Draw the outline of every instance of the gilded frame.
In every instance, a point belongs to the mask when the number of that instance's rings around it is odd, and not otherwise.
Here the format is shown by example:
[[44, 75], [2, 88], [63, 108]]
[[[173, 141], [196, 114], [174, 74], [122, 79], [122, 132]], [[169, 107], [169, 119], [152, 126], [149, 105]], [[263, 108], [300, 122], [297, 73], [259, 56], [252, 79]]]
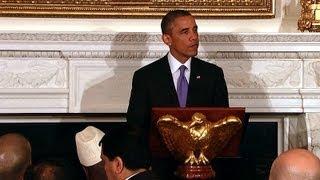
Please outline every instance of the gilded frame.
[[303, 32], [303, 31], [307, 30], [311, 32], [320, 32], [320, 1], [318, 0], [301, 0], [300, 3], [302, 7], [300, 17], [298, 21], [298, 29]]
[[195, 17], [212, 18], [273, 18], [275, 15], [275, 0], [0, 0], [0, 16], [30, 17], [51, 17], [98, 18], [155, 18], [160, 17], [170, 10], [177, 9], [185, 9], [190, 11]]

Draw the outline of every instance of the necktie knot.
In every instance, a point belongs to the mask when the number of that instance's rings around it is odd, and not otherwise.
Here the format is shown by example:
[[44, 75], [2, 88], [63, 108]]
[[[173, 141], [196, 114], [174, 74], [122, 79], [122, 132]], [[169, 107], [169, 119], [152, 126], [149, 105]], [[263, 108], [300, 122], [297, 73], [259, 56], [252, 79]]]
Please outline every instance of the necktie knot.
[[188, 68], [184, 65], [181, 65], [179, 68], [180, 72], [180, 76], [185, 74], [185, 70]]

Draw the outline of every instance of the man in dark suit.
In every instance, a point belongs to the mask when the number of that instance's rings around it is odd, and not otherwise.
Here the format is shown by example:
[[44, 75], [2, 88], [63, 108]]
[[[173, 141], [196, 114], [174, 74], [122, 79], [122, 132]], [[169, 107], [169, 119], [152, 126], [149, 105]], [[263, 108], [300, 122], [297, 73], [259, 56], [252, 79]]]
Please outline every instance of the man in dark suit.
[[[199, 39], [198, 32], [198, 27], [193, 16], [188, 11], [180, 10], [176, 10], [168, 13], [163, 17], [161, 24], [163, 42], [168, 46], [170, 50], [168, 54], [162, 58], [138, 70], [134, 73], [130, 100], [127, 113], [127, 120], [129, 127], [141, 137], [147, 144], [149, 135], [151, 116], [151, 111], [152, 107], [228, 107], [228, 93], [222, 69], [215, 65], [201, 60], [195, 57], [198, 52]], [[162, 168], [162, 163], [158, 163]]]
[[148, 180], [153, 179], [151, 171], [148, 170], [150, 166], [150, 156], [147, 147], [141, 145], [141, 139], [140, 139], [134, 135], [128, 134], [127, 129], [123, 129], [121, 130], [111, 131], [106, 134], [101, 140], [102, 146], [102, 152], [101, 157], [104, 163], [104, 167], [108, 180]]
[[[168, 54], [162, 58], [148, 65], [143, 67], [135, 72], [133, 78], [131, 94], [127, 115], [128, 124], [140, 133], [147, 135], [149, 129], [151, 109], [153, 107], [212, 107], [228, 107], [228, 93], [222, 69], [215, 65], [193, 57], [197, 55], [199, 42], [197, 27], [194, 17], [189, 12], [181, 10], [170, 11], [161, 21], [162, 34], [162, 38], [165, 44], [169, 46], [170, 50]], [[184, 74], [188, 84], [185, 102], [180, 102], [178, 90], [180, 73], [180, 68], [183, 64], [186, 68]]]

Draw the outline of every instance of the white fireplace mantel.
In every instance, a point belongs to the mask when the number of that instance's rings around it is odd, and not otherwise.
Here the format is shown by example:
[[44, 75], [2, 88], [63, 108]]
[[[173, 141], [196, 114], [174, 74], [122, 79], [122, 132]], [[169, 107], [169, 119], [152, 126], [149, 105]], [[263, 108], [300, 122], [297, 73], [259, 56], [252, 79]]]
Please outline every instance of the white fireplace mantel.
[[[0, 104], [0, 113], [40, 113], [44, 112], [57, 113], [97, 112], [118, 113], [125, 113], [131, 86], [131, 78], [134, 70], [165, 55], [168, 49], [161, 41], [161, 35], [157, 33], [89, 33], [73, 32], [17, 33], [0, 33], [0, 95], [2, 100]], [[228, 86], [231, 106], [245, 106], [248, 112], [288, 112], [293, 113], [320, 112], [320, 60], [320, 35], [312, 33], [276, 33], [272, 34], [256, 33], [214, 33], [214, 34], [201, 34], [201, 44], [199, 48], [199, 57], [221, 66], [224, 70]]]

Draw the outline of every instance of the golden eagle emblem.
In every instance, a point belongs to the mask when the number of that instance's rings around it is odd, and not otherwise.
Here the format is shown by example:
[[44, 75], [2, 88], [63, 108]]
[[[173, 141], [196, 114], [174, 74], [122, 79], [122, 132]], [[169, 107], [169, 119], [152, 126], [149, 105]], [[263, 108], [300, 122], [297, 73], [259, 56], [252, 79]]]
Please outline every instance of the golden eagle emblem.
[[215, 122], [211, 122], [207, 120], [205, 115], [201, 113], [195, 113], [190, 121], [184, 122], [180, 121], [175, 117], [171, 115], [165, 115], [159, 118], [157, 122], [157, 127], [167, 147], [172, 154], [179, 160], [184, 161], [184, 164], [193, 165], [193, 164], [200, 165], [205, 165], [209, 164], [209, 161], [216, 156], [218, 152], [224, 148], [233, 136], [242, 126], [241, 120], [237, 117], [233, 116], [229, 116], [223, 119], [219, 120]]

